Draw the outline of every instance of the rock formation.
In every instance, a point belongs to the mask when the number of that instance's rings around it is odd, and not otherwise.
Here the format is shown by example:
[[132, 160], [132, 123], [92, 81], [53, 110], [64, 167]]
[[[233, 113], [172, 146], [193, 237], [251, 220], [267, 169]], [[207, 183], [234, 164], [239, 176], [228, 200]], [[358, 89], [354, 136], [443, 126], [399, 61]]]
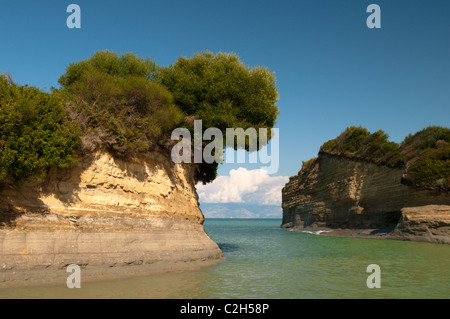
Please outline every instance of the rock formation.
[[69, 276], [65, 271], [68, 264], [75, 264], [81, 266], [85, 280], [88, 276], [147, 273], [159, 271], [189, 269], [218, 262], [222, 255], [220, 249], [206, 234], [203, 227], [204, 217], [200, 210], [191, 166], [174, 165], [169, 155], [161, 151], [156, 151], [136, 160], [126, 160], [114, 158], [106, 152], [98, 152], [90, 156], [86, 156], [68, 172], [50, 171], [45, 181], [27, 181], [20, 184], [8, 183], [0, 188], [0, 286], [19, 280], [23, 282], [39, 282]]
[[282, 226], [286, 228], [302, 229], [310, 227], [392, 229], [388, 236], [390, 238], [443, 243], [450, 243], [450, 196], [447, 192], [418, 189], [402, 184], [403, 169], [389, 167], [340, 155], [335, 155], [322, 151], [314, 163], [299, 171], [298, 175], [292, 177], [283, 189], [282, 194], [283, 219]]

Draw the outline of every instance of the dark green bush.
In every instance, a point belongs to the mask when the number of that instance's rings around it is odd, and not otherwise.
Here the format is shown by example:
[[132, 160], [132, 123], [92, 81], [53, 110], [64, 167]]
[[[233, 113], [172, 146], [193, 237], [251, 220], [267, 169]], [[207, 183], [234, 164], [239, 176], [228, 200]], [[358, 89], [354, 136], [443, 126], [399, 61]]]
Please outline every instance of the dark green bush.
[[344, 154], [348, 156], [352, 156], [378, 163], [388, 164], [391, 166], [397, 166], [402, 164], [401, 160], [398, 156], [399, 152], [399, 145], [396, 143], [388, 140], [389, 136], [384, 131], [380, 130], [372, 134], [367, 129], [360, 127], [353, 126], [348, 128], [336, 138], [325, 143], [321, 148], [322, 151], [338, 154]]
[[427, 188], [434, 187], [438, 187], [447, 191], [447, 193], [450, 189], [450, 145], [448, 142], [446, 146], [436, 149], [431, 148], [426, 150], [408, 167], [405, 181], [413, 186]]
[[431, 188], [449, 189], [450, 163], [449, 155], [450, 149], [450, 129], [436, 126], [431, 126], [416, 133], [408, 135], [400, 145], [394, 142], [390, 142], [386, 133], [380, 130], [372, 134], [364, 128], [352, 126], [348, 128], [335, 139], [328, 141], [321, 147], [321, 151], [339, 155], [344, 155], [369, 161], [374, 163], [396, 167], [405, 167], [405, 175], [404, 182], [416, 187]]
[[400, 145], [401, 149], [403, 155], [410, 159], [417, 157], [423, 151], [430, 148], [435, 148], [436, 142], [440, 140], [450, 143], [450, 129], [442, 127], [436, 126], [430, 126], [414, 134], [409, 134]]
[[414, 186], [429, 188], [431, 187], [443, 189], [449, 192], [450, 186], [450, 129], [436, 126], [430, 126], [414, 134], [409, 134], [401, 144], [401, 153], [408, 163], [407, 172], [404, 181]]
[[70, 117], [78, 122], [84, 133], [82, 139], [84, 148], [88, 150], [105, 146], [119, 156], [126, 156], [138, 151], [142, 152], [150, 150], [158, 144], [163, 144], [170, 138], [172, 130], [180, 124], [183, 118], [183, 114], [173, 102], [172, 94], [158, 83], [150, 81], [156, 69], [155, 65], [149, 60], [140, 59], [130, 53], [120, 56], [110, 52], [100, 52], [93, 55], [90, 59], [76, 63], [72, 63], [67, 69], [67, 73], [61, 76], [60, 81], [69, 102], [67, 106]]
[[[157, 76], [158, 81], [169, 89], [174, 96], [174, 100], [187, 117], [202, 119], [203, 128], [215, 127], [223, 131], [224, 145], [226, 145], [226, 128], [255, 128], [258, 136], [260, 128], [268, 128], [267, 140], [271, 139], [271, 129], [275, 124], [279, 111], [276, 105], [278, 94], [274, 75], [267, 68], [259, 67], [250, 68], [241, 62], [235, 54], [205, 52], [189, 58], [181, 57], [172, 65], [161, 69]], [[207, 164], [197, 165], [197, 179], [205, 183], [213, 180], [217, 174], [217, 164]], [[246, 139], [244, 148], [250, 151], [250, 141]], [[185, 127], [193, 131], [192, 123], [185, 123]], [[256, 146], [257, 150], [266, 144], [258, 141]], [[238, 144], [234, 143], [228, 147], [239, 148]]]
[[417, 150], [425, 150], [429, 148], [434, 148], [437, 141], [442, 140], [450, 144], [450, 129], [448, 128], [437, 126], [430, 126], [414, 134], [409, 134], [404, 140], [401, 144], [403, 150], [409, 147], [411, 147]]
[[43, 179], [49, 167], [56, 167], [62, 169], [68, 168], [76, 160], [79, 143], [79, 131], [76, 124], [67, 119], [62, 96], [57, 92], [50, 94], [33, 87], [15, 85], [4, 76], [0, 76], [0, 181], [8, 177], [12, 177], [17, 181], [31, 176]]
[[113, 76], [118, 77], [133, 76], [142, 77], [148, 80], [153, 81], [157, 72], [158, 68], [153, 60], [141, 58], [132, 53], [127, 53], [120, 56], [113, 52], [105, 51], [99, 51], [88, 59], [75, 63], [71, 63], [66, 69], [66, 73], [59, 78], [59, 82], [63, 88], [68, 88], [73, 84], [81, 79], [82, 75], [93, 70]]
[[279, 111], [275, 103], [278, 101], [278, 93], [273, 73], [266, 68], [258, 67], [250, 68], [241, 62], [235, 54], [205, 52], [190, 58], [181, 57], [172, 65], [162, 69], [158, 75], [158, 80], [172, 92], [175, 102], [187, 116], [195, 115], [202, 120], [204, 128], [215, 127], [222, 130], [226, 139], [225, 128], [241, 128], [246, 129], [253, 126], [258, 132], [258, 128], [272, 128], [275, 124]]
[[356, 154], [360, 149], [361, 142], [370, 135], [367, 129], [360, 127], [353, 126], [348, 128], [335, 139], [329, 141], [325, 143], [322, 147], [323, 150], [331, 152], [339, 153], [352, 154]]
[[312, 158], [306, 161], [302, 161], [302, 166], [301, 171], [308, 171], [313, 168], [316, 163], [317, 159], [317, 157], [313, 158]]
[[[278, 98], [274, 75], [268, 69], [260, 67], [248, 68], [235, 55], [222, 53], [215, 55], [209, 52], [196, 55], [192, 58], [179, 58], [173, 66], [159, 68], [152, 60], [140, 58], [133, 54], [118, 55], [107, 51], [102, 51], [83, 61], [70, 64], [58, 80], [62, 87], [47, 94], [33, 88], [14, 86], [4, 77], [1, 82], [0, 147], [0, 181], [10, 175], [18, 179], [32, 175], [42, 177], [50, 166], [61, 168], [68, 167], [76, 159], [76, 150], [91, 151], [98, 148], [105, 147], [116, 155], [125, 156], [147, 151], [156, 147], [174, 145], [170, 140], [172, 130], [180, 125], [193, 130], [193, 119], [202, 119], [204, 129], [211, 127], [222, 129], [226, 142], [226, 128], [265, 128], [270, 129], [274, 126], [279, 109], [275, 104]], [[216, 177], [218, 164], [199, 163], [195, 168], [197, 181], [210, 182]], [[269, 129], [268, 140], [272, 136]]]

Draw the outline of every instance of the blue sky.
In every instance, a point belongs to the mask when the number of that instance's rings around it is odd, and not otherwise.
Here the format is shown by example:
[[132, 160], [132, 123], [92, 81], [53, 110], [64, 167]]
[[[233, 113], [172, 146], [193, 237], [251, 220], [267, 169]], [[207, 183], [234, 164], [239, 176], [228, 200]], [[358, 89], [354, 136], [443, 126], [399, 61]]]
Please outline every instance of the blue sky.
[[[316, 156], [320, 145], [340, 134], [349, 125], [361, 125], [372, 131], [382, 129], [389, 133], [392, 140], [399, 142], [408, 134], [430, 125], [449, 126], [450, 110], [450, 1], [442, 0], [420, 1], [411, 0], [381, 1], [377, 0], [307, 1], [230, 0], [154, 1], [103, 1], [59, 0], [25, 1], [2, 1], [0, 8], [0, 72], [10, 72], [16, 82], [41, 87], [58, 86], [57, 80], [69, 63], [87, 58], [96, 51], [107, 49], [118, 53], [133, 52], [143, 57], [151, 57], [158, 65], [170, 65], [180, 56], [189, 56], [205, 50], [237, 53], [243, 62], [251, 66], [263, 65], [275, 72], [280, 98], [279, 102], [280, 114], [276, 127], [280, 129], [280, 168], [276, 176], [289, 176], [297, 173], [302, 161]], [[381, 29], [370, 29], [366, 27], [367, 5], [377, 3], [381, 9]], [[71, 2], [81, 6], [81, 29], [68, 29], [66, 8]], [[231, 169], [237, 169], [239, 165], [222, 165], [219, 171], [220, 175], [228, 175]], [[260, 168], [250, 165], [243, 165], [249, 170]]]

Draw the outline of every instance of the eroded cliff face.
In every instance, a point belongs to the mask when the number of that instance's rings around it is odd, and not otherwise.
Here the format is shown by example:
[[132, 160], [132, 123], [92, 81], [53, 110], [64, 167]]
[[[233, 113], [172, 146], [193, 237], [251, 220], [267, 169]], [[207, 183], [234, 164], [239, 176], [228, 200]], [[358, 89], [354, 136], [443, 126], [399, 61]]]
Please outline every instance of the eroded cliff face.
[[[163, 152], [154, 152], [134, 161], [117, 159], [105, 152], [99, 152], [91, 156], [87, 156], [68, 172], [51, 171], [44, 182], [25, 182], [18, 186], [11, 183], [0, 187], [0, 284], [18, 280], [32, 280], [47, 277], [68, 276], [64, 271], [68, 264], [78, 264], [84, 269], [104, 269], [121, 268], [130, 273], [139, 270], [156, 271], [186, 269], [219, 260], [222, 254], [219, 248], [206, 234], [203, 227], [204, 217], [199, 208], [192, 172], [190, 166], [174, 165], [168, 155]], [[140, 265], [139, 268], [118, 266]]]
[[392, 168], [363, 161], [321, 152], [318, 158], [313, 166], [301, 171], [288, 182], [282, 191], [283, 227], [301, 229], [309, 227], [356, 228], [387, 228], [396, 229], [390, 234], [391, 238], [450, 243], [450, 197], [447, 193], [435, 191], [417, 190], [401, 183], [404, 170], [399, 168]]

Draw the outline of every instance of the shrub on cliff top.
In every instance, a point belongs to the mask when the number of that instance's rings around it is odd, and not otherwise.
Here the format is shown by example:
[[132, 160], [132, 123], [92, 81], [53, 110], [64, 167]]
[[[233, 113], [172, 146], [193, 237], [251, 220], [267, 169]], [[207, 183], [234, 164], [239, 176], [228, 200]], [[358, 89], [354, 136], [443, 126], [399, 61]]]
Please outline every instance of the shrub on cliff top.
[[215, 127], [222, 130], [226, 140], [226, 128], [255, 128], [258, 133], [258, 128], [272, 128], [275, 124], [279, 111], [277, 106], [278, 96], [274, 74], [267, 69], [259, 66], [251, 68], [241, 62], [235, 54], [205, 52], [195, 55], [191, 58], [180, 57], [173, 65], [163, 68], [157, 76], [158, 80], [172, 92], [175, 102], [187, 116], [195, 115], [202, 120], [204, 128]]
[[312, 158], [306, 161], [302, 161], [302, 166], [301, 171], [305, 172], [308, 171], [313, 168], [317, 160], [317, 157], [313, 158]]
[[[266, 68], [258, 67], [250, 68], [243, 64], [235, 54], [220, 53], [215, 55], [209, 52], [198, 54], [191, 58], [181, 58], [169, 67], [158, 67], [151, 59], [142, 59], [133, 54], [123, 54], [119, 56], [112, 52], [105, 51], [96, 53], [88, 59], [70, 64], [59, 80], [61, 89], [54, 89], [50, 95], [35, 88], [15, 86], [3, 76], [1, 81], [0, 148], [0, 181], [10, 175], [18, 179], [32, 175], [43, 176], [47, 167], [54, 166], [61, 168], [68, 167], [73, 161], [81, 143], [83, 151], [90, 151], [104, 146], [116, 155], [127, 156], [140, 151], [147, 151], [157, 147], [174, 145], [170, 139], [173, 129], [183, 126], [193, 130], [193, 119], [201, 119], [205, 130], [210, 127], [221, 128], [226, 142], [226, 128], [255, 128], [259, 135], [259, 128], [273, 128], [278, 114], [278, 94], [273, 73]], [[205, 183], [212, 181], [216, 177], [218, 164], [196, 163], [196, 180]], [[268, 140], [272, 136], [269, 129]], [[249, 148], [247, 139], [245, 149]], [[259, 144], [258, 149], [265, 145]]]
[[430, 148], [424, 151], [408, 168], [404, 180], [406, 183], [416, 187], [429, 188], [438, 188], [448, 192], [450, 189], [450, 144], [446, 143], [446, 145], [442, 145], [436, 149]]
[[68, 168], [76, 159], [76, 155], [79, 143], [79, 132], [75, 124], [67, 119], [62, 96], [56, 92], [49, 94], [34, 87], [20, 86], [15, 84], [5, 76], [0, 76], [0, 182], [7, 177], [12, 177], [17, 180], [32, 176], [40, 178], [44, 177], [49, 167], [56, 167], [61, 169]]
[[[157, 76], [158, 81], [169, 89], [174, 96], [174, 100], [187, 117], [201, 119], [205, 130], [211, 126], [222, 130], [224, 141], [223, 145], [226, 145], [226, 128], [255, 128], [258, 136], [260, 128], [268, 128], [268, 140], [272, 138], [270, 129], [274, 126], [279, 112], [277, 105], [278, 97], [274, 74], [267, 69], [259, 66], [251, 68], [241, 62], [235, 54], [205, 52], [189, 58], [181, 57], [172, 65], [161, 69]], [[217, 163], [209, 164], [197, 165], [197, 179], [205, 183], [212, 181], [217, 173]], [[192, 123], [185, 123], [185, 127], [193, 131]], [[249, 143], [248, 138], [245, 142], [245, 149], [249, 150]], [[257, 144], [257, 150], [265, 145]], [[234, 143], [235, 149], [238, 143]]]
[[414, 134], [409, 134], [400, 145], [403, 154], [404, 154], [411, 158], [415, 157], [419, 153], [424, 150], [431, 148], [436, 148], [436, 141], [444, 141], [450, 144], [450, 129], [442, 127], [436, 126], [430, 126]]
[[321, 151], [324, 151], [341, 155], [342, 154], [363, 159], [369, 160], [373, 162], [387, 164], [390, 166], [398, 166], [402, 164], [401, 159], [399, 156], [400, 151], [398, 143], [388, 141], [389, 135], [381, 130], [371, 134], [367, 129], [360, 127], [353, 126], [349, 127], [336, 138], [327, 142], [321, 147]]
[[98, 52], [88, 59], [77, 63], [71, 63], [59, 80], [69, 102], [67, 106], [70, 116], [78, 122], [84, 133], [82, 138], [84, 148], [89, 150], [101, 146], [105, 146], [119, 156], [125, 156], [138, 151], [147, 151], [153, 149], [156, 144], [164, 144], [170, 137], [171, 131], [179, 125], [183, 118], [182, 113], [174, 103], [171, 93], [161, 85], [153, 81], [157, 66], [150, 59], [142, 59], [132, 54], [124, 54], [119, 56], [111, 52]]
[[430, 188], [438, 188], [448, 191], [450, 183], [450, 129], [436, 126], [431, 126], [418, 132], [413, 135], [409, 134], [400, 145], [394, 142], [388, 141], [388, 135], [381, 130], [372, 134], [364, 128], [352, 126], [348, 128], [335, 139], [328, 141], [321, 147], [321, 151], [339, 155], [343, 155], [369, 161], [374, 163], [396, 167], [405, 167], [405, 173], [404, 182], [415, 187]]
[[409, 184], [418, 187], [445, 189], [448, 193], [450, 189], [450, 129], [436, 126], [431, 126], [418, 132], [413, 135], [411, 134], [407, 136], [400, 146], [402, 155], [408, 163], [404, 181]]
[[59, 82], [63, 88], [68, 88], [73, 84], [81, 79], [84, 74], [93, 70], [116, 77], [125, 77], [130, 75], [138, 77], [142, 77], [150, 81], [154, 80], [158, 68], [153, 60], [140, 58], [134, 54], [130, 53], [123, 54], [119, 56], [113, 52], [105, 51], [99, 51], [89, 58], [80, 62], [72, 63], [66, 68], [66, 72], [59, 78]]

